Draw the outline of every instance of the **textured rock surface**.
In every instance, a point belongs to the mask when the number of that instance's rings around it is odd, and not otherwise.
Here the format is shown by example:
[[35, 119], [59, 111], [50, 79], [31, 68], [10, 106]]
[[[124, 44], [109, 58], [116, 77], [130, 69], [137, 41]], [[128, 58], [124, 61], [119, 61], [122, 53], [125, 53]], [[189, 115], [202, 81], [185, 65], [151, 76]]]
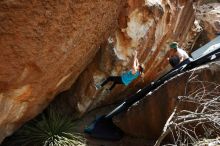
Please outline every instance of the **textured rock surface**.
[[[220, 3], [213, 3], [215, 4], [211, 4], [203, 5], [199, 7], [198, 6], [198, 10], [200, 10], [203, 15], [200, 15], [202, 17], [197, 19], [202, 19], [202, 20], [207, 22], [207, 23], [211, 24], [211, 25], [214, 29], [216, 31], [220, 32]], [[199, 15], [197, 16], [199, 17]]]
[[[168, 43], [171, 41], [179, 41], [181, 46], [189, 51], [191, 46], [189, 42], [196, 39], [197, 33], [197, 27], [194, 23], [195, 18], [192, 0], [179, 0], [173, 1], [169, 0], [165, 1], [159, 0], [94, 0], [39, 1], [31, 0], [27, 1], [19, 0], [1, 0], [0, 3], [0, 109], [0, 141], [6, 136], [11, 134], [14, 130], [28, 120], [32, 118], [44, 109], [53, 99], [56, 94], [67, 89], [72, 85], [71, 89], [60, 96], [58, 103], [65, 106], [64, 110], [69, 106], [71, 112], [76, 111], [82, 115], [89, 110], [101, 105], [111, 103], [126, 96], [164, 72], [170, 68], [166, 59], [168, 49]], [[133, 59], [133, 55], [134, 50], [138, 50], [138, 57], [141, 63], [144, 63], [146, 68], [144, 80], [139, 79], [127, 88], [118, 85], [112, 93], [107, 95], [104, 90], [96, 91], [93, 84], [98, 82], [110, 75], [119, 75], [124, 71], [130, 69]], [[119, 93], [124, 94], [121, 97]]]
[[201, 21], [202, 21], [203, 25], [203, 29], [206, 30], [207, 34], [207, 35], [209, 38], [213, 38], [215, 37], [215, 33], [218, 32], [220, 33], [220, 3], [212, 3], [208, 4], [204, 4], [196, 8], [196, 18]]
[[[196, 38], [198, 32], [196, 29], [197, 27], [194, 23], [195, 18], [193, 4], [191, 0], [183, 1], [167, 1], [155, 0], [157, 1], [149, 0], [128, 0], [126, 5], [121, 13], [118, 21], [119, 27], [115, 33], [110, 36], [106, 42], [101, 45], [101, 49], [95, 58], [96, 58], [80, 76], [76, 83], [69, 92], [64, 94], [66, 100], [68, 100], [70, 105], [80, 113], [82, 114], [91, 109], [104, 104], [109, 104], [121, 98], [125, 97], [144, 85], [144, 84], [148, 83], [170, 68], [167, 61], [167, 57], [169, 49], [168, 44], [172, 41], [179, 41], [180, 45], [188, 51], [192, 45], [187, 43]], [[145, 75], [144, 79], [139, 79], [127, 87], [128, 88], [119, 85], [113, 90], [111, 94], [106, 94], [105, 89], [96, 91], [94, 87], [94, 84], [101, 81], [110, 75], [120, 75], [122, 72], [130, 69], [132, 65], [134, 49], [138, 51], [138, 55], [139, 61], [145, 65]], [[123, 97], [118, 93], [122, 93]]]
[[46, 106], [54, 97], [58, 93], [69, 88], [79, 75], [91, 61], [98, 50], [100, 44], [108, 37], [111, 32], [117, 25], [117, 18], [123, 5], [121, 0], [104, 0], [100, 1], [88, 0], [77, 0], [55, 1], [54, 0], [42, 1], [28, 0], [30, 1], [16, 0], [11, 1], [5, 0], [1, 0], [0, 5], [0, 92], [0, 142], [5, 136], [9, 135], [17, 128], [26, 121], [32, 118], [44, 109]]
[[[176, 102], [176, 97], [186, 95], [191, 91], [195, 91], [192, 89], [199, 89], [196, 87], [201, 87], [202, 85], [198, 83], [191, 83], [187, 85], [187, 90], [186, 89], [186, 85], [191, 75], [194, 77], [197, 76], [198, 81], [206, 81], [215, 83], [220, 84], [220, 80], [219, 76], [220, 72], [220, 62], [217, 62], [205, 65], [182, 74], [173, 78], [164, 84], [159, 88], [152, 93], [151, 95], [147, 96], [134, 105], [126, 112], [115, 117], [114, 122], [126, 133], [130, 135], [141, 137], [145, 137], [147, 139], [154, 139], [158, 138], [161, 132], [166, 121], [170, 115], [174, 107]], [[188, 91], [186, 93], [185, 95], [185, 91]]]
[[[194, 44], [192, 50], [193, 51], [198, 48], [207, 43], [212, 39], [215, 38], [217, 33], [220, 33], [220, 29], [219, 25], [220, 19], [220, 3], [206, 3], [210, 1], [207, 1], [206, 2], [200, 1], [196, 7], [196, 21], [195, 23], [197, 27], [196, 26], [196, 31], [200, 32], [199, 33], [195, 38], [196, 38], [195, 40], [191, 41], [191, 44]], [[200, 31], [201, 30], [203, 31]]]

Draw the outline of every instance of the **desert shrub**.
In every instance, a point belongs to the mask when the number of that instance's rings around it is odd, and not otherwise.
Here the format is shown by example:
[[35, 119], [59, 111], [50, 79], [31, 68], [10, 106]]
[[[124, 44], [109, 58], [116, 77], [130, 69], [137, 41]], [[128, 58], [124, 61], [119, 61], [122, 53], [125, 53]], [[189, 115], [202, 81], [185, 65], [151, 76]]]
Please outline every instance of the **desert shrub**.
[[68, 116], [63, 116], [60, 114], [51, 109], [49, 109], [35, 119], [31, 121], [26, 124], [20, 129], [10, 138], [7, 141], [4, 145], [10, 146], [9, 145], [30, 146], [70, 146], [83, 145], [84, 141], [84, 139], [81, 134], [75, 133], [74, 134], [75, 124], [70, 117], [66, 117]]

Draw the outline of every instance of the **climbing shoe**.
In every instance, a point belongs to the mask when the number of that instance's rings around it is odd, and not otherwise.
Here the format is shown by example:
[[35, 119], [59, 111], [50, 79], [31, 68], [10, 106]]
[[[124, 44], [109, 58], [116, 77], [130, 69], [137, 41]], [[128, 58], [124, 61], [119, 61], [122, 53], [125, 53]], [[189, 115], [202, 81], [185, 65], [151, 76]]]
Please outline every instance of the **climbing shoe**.
[[95, 84], [96, 91], [97, 90], [99, 90], [102, 86], [99, 84]]

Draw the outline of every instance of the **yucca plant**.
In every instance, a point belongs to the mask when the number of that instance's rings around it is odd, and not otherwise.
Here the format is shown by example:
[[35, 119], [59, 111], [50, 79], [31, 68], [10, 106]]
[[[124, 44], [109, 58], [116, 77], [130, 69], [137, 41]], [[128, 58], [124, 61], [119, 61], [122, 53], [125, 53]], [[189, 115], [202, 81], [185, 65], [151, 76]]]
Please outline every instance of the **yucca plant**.
[[75, 124], [74, 123], [71, 119], [66, 116], [60, 116], [62, 115], [54, 112], [56, 111], [49, 109], [49, 111], [44, 113], [34, 120], [31, 121], [27, 124], [22, 127], [10, 140], [11, 144], [13, 141], [13, 145], [26, 146], [72, 146], [83, 145], [84, 141], [84, 139], [81, 134], [75, 133], [73, 132], [75, 128]]

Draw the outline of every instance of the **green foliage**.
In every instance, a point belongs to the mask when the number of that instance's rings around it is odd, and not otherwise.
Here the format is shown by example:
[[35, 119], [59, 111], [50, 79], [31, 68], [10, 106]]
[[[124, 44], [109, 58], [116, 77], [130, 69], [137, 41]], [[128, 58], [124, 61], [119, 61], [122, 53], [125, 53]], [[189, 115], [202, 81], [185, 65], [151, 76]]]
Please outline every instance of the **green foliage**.
[[60, 116], [62, 115], [56, 113], [52, 110], [51, 109], [46, 113], [44, 113], [34, 120], [30, 121], [29, 123], [25, 125], [10, 139], [11, 143], [13, 142], [13, 145], [26, 146], [30, 146], [28, 145], [35, 146], [72, 146], [81, 145], [85, 142], [84, 141], [83, 137], [79, 134], [77, 133], [73, 133], [75, 126], [74, 122], [69, 118], [66, 116]]

